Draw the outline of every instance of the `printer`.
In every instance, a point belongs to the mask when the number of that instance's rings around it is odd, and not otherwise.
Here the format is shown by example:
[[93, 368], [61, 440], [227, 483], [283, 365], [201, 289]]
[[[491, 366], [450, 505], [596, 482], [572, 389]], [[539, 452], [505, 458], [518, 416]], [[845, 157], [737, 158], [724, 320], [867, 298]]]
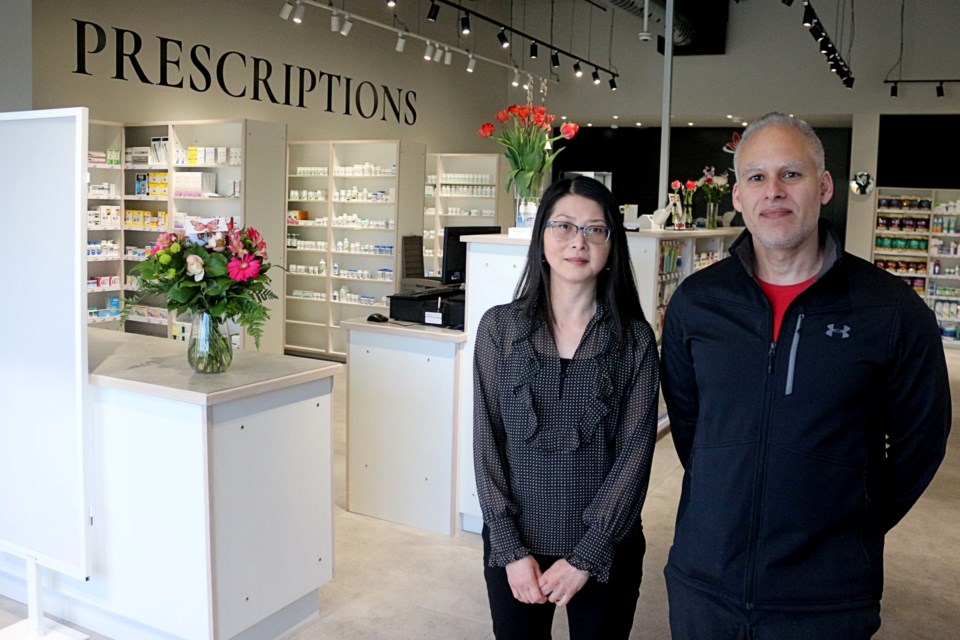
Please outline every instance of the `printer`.
[[446, 327], [462, 328], [464, 324], [464, 306], [465, 298], [463, 290], [457, 286], [448, 288], [437, 288], [397, 293], [389, 296], [389, 316], [395, 320]]

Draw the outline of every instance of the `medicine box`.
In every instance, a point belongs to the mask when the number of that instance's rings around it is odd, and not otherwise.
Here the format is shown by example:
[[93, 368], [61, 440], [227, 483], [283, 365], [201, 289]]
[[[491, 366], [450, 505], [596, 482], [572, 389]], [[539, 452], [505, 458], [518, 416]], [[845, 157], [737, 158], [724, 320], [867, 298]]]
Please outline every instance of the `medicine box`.
[[129, 164], [147, 164], [150, 160], [150, 147], [143, 146], [141, 147], [127, 147], [125, 151], [125, 161]]
[[150, 172], [148, 175], [148, 195], [155, 196], [167, 196], [169, 192], [168, 189], [168, 173], [165, 171], [161, 171], [157, 172]]
[[192, 172], [179, 172], [175, 175], [174, 192], [174, 197], [192, 197], [197, 198], [202, 197], [206, 194], [216, 193], [216, 174], [211, 172], [190, 171]]

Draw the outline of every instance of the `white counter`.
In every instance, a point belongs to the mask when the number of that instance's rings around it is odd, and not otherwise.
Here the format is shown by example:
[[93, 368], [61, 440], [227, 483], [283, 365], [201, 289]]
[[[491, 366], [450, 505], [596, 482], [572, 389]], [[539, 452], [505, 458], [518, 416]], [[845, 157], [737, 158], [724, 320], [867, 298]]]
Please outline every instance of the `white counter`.
[[425, 325], [395, 322], [375, 323], [360, 319], [340, 323], [348, 332], [348, 414], [347, 439], [348, 510], [366, 515], [446, 534], [454, 533], [456, 524], [457, 428], [459, 377], [463, 368], [461, 353], [467, 336], [463, 331]]
[[[331, 578], [333, 571], [331, 441], [333, 375], [342, 369], [340, 364], [252, 352], [236, 352], [232, 367], [224, 374], [196, 374], [187, 366], [185, 343], [96, 329], [89, 331], [91, 443], [86, 459], [91, 471], [92, 571], [87, 582], [42, 572], [44, 611], [110, 637], [129, 639], [213, 639], [274, 637], [318, 612], [318, 587]], [[0, 593], [24, 602], [23, 560], [0, 553]]]

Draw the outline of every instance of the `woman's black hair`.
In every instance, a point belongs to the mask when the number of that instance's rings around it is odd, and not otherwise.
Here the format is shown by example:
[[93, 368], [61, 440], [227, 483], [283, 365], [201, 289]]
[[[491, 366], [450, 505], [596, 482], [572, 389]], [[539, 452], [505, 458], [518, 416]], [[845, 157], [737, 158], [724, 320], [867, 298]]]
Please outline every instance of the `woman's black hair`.
[[553, 325], [553, 317], [550, 296], [550, 267], [545, 258], [543, 244], [546, 226], [558, 201], [565, 196], [574, 194], [596, 202], [603, 211], [605, 223], [610, 230], [610, 250], [606, 266], [597, 276], [597, 298], [602, 301], [614, 320], [615, 332], [618, 342], [629, 340], [632, 334], [628, 329], [632, 320], [645, 320], [639, 300], [620, 212], [612, 193], [599, 181], [584, 175], [555, 181], [545, 192], [540, 202], [535, 220], [526, 264], [515, 292], [515, 299], [522, 301], [525, 314], [532, 320], [540, 319]]

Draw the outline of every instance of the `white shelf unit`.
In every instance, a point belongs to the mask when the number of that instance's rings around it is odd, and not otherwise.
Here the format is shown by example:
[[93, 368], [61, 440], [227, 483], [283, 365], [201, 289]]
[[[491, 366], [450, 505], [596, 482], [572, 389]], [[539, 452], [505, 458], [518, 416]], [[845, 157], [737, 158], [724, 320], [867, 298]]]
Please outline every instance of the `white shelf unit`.
[[957, 334], [960, 329], [960, 189], [922, 189], [891, 187], [880, 187], [875, 191], [875, 215], [873, 257], [875, 265], [902, 278], [916, 290], [936, 313], [946, 347], [960, 348]]
[[[88, 163], [92, 185], [113, 185], [113, 192], [101, 187], [96, 193], [107, 191], [100, 198], [88, 193], [88, 211], [103, 205], [119, 207], [121, 226], [109, 230], [88, 226], [88, 240], [108, 239], [116, 243], [120, 254], [114, 258], [93, 257], [88, 259], [89, 276], [117, 275], [117, 293], [112, 293], [99, 284], [89, 287], [89, 307], [100, 307], [113, 295], [123, 296], [137, 288], [128, 279], [131, 270], [144, 256], [126, 252], [128, 247], [146, 250], [161, 233], [180, 229], [183, 215], [233, 217], [238, 224], [255, 226], [276, 254], [283, 241], [283, 219], [277, 210], [283, 199], [283, 156], [286, 143], [286, 125], [248, 120], [204, 120], [198, 121], [143, 123], [112, 123], [91, 121], [89, 148], [94, 151], [118, 148], [120, 165]], [[175, 318], [166, 316], [166, 301], [155, 295], [144, 300], [145, 313], [129, 316], [124, 326], [125, 331], [161, 337], [174, 337]], [[178, 177], [198, 171], [216, 174], [216, 197], [178, 197], [174, 191]], [[265, 327], [261, 350], [276, 352], [282, 351], [282, 305], [267, 303], [273, 317]], [[165, 152], [127, 162], [126, 150], [133, 147], [151, 147], [153, 141], [166, 139]], [[196, 164], [180, 163], [189, 147], [212, 148], [214, 153], [213, 161]], [[110, 318], [90, 317], [89, 323], [98, 327], [117, 328], [119, 323]], [[228, 153], [221, 165], [215, 154], [218, 149], [236, 149], [233, 165]], [[160, 180], [150, 180], [150, 173], [167, 177], [165, 193]], [[147, 193], [141, 188], [143, 173], [147, 178]], [[241, 332], [240, 345], [246, 348], [246, 339]]]
[[631, 232], [627, 234], [630, 255], [643, 312], [653, 328], [659, 343], [665, 311], [671, 296], [681, 281], [690, 274], [727, 256], [731, 243], [743, 232], [742, 226], [710, 230], [674, 230]]
[[[97, 154], [104, 153], [113, 156], [114, 162], [104, 162], [88, 159], [89, 184], [87, 198], [86, 242], [105, 247], [111, 244], [116, 248], [116, 254], [96, 254], [86, 247], [81, 249], [87, 252], [87, 295], [88, 323], [100, 328], [119, 329], [119, 315], [97, 315], [109, 311], [111, 298], [116, 298], [121, 305], [124, 294], [122, 288], [124, 283], [122, 211], [123, 175], [122, 159], [123, 147], [123, 127], [121, 123], [90, 120], [88, 124], [88, 151]], [[120, 219], [112, 222], [108, 221], [111, 214], [118, 214]]]
[[377, 312], [386, 313], [389, 296], [397, 291], [401, 276], [401, 237], [421, 234], [423, 229], [418, 209], [424, 181], [425, 145], [388, 140], [384, 141], [291, 141], [287, 148], [287, 246], [286, 250], [284, 347], [287, 352], [346, 360], [348, 332], [340, 327], [341, 321]]
[[449, 226], [502, 226], [500, 219], [501, 186], [500, 154], [439, 153], [427, 155], [427, 173], [424, 192], [423, 238], [424, 258], [424, 277], [440, 276], [444, 229]]

